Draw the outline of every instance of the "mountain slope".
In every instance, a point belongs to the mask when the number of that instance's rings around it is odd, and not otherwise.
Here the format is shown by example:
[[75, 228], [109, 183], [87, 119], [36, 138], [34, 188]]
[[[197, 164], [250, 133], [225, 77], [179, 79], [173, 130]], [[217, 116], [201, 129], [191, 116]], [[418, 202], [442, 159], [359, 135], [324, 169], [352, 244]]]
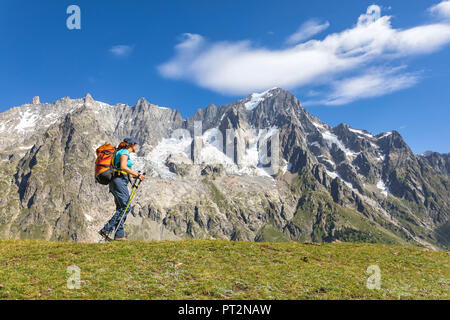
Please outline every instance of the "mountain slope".
[[178, 111], [153, 105], [143, 98], [133, 107], [120, 104], [112, 106], [96, 101], [89, 94], [82, 99], [63, 98], [52, 104], [29, 104], [13, 108], [0, 114], [0, 141], [1, 152], [0, 189], [7, 196], [0, 200], [0, 238], [39, 238], [56, 240], [97, 241], [96, 232], [114, 211], [112, 198], [105, 187], [95, 184], [93, 174], [96, 148], [107, 141], [117, 145], [124, 136], [134, 135], [142, 146], [133, 158], [136, 168], [149, 172], [151, 176], [143, 183], [126, 224], [126, 229], [132, 240], [210, 238], [258, 241], [353, 241], [420, 244], [433, 248], [449, 248], [450, 180], [448, 176], [448, 155], [414, 155], [397, 131], [375, 135], [343, 124], [332, 128], [307, 112], [295, 96], [278, 87], [260, 94], [253, 94], [239, 101], [219, 107], [212, 105], [197, 111], [192, 118], [183, 120]]

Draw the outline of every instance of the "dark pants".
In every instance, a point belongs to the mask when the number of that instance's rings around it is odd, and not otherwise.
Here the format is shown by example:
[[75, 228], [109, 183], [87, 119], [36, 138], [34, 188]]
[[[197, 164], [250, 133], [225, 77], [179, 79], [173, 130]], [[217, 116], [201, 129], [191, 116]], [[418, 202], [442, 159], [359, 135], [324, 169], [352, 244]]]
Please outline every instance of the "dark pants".
[[[104, 232], [110, 234], [117, 228], [114, 238], [124, 238], [125, 236], [124, 228], [123, 227], [130, 208], [129, 207], [127, 211], [123, 217], [123, 213], [128, 203], [130, 197], [128, 187], [128, 176], [120, 176], [114, 177], [109, 186], [109, 190], [114, 196], [116, 207], [116, 211], [112, 218], [105, 225], [102, 230]], [[123, 220], [120, 222], [121, 218]]]

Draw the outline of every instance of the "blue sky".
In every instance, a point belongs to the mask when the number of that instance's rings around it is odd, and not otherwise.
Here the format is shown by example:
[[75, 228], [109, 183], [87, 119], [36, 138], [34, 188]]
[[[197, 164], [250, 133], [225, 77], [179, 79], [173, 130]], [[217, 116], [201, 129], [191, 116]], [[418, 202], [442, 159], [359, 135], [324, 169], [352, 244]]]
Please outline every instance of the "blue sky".
[[[90, 92], [95, 99], [112, 104], [123, 102], [133, 106], [140, 97], [146, 97], [151, 103], [177, 109], [186, 117], [212, 103], [219, 106], [242, 98], [253, 92], [261, 92], [274, 86], [285, 88], [296, 95], [308, 111], [332, 126], [343, 123], [375, 133], [398, 130], [416, 154], [428, 150], [450, 153], [450, 85], [450, 1], [365, 1], [361, 0], [271, 1], [260, 0], [218, 1], [149, 1], [73, 0], [45, 1], [1, 0], [0, 5], [0, 37], [2, 45], [0, 52], [0, 111], [29, 102], [35, 94], [41, 96], [41, 102], [52, 102], [64, 96], [79, 98]], [[81, 8], [81, 30], [69, 30], [66, 25], [68, 6], [75, 4]]]

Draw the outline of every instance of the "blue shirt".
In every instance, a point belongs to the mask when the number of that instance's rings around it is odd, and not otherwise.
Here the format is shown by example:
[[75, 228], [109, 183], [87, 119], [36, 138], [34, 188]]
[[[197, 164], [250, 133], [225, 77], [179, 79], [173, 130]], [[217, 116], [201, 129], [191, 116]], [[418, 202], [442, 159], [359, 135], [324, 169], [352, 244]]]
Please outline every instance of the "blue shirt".
[[130, 155], [129, 151], [125, 148], [126, 149], [122, 149], [117, 152], [116, 152], [114, 164], [116, 168], [120, 169], [120, 159], [121, 155], [127, 155], [128, 157], [127, 163], [127, 167], [131, 169], [131, 168], [133, 164], [131, 160], [130, 159]]

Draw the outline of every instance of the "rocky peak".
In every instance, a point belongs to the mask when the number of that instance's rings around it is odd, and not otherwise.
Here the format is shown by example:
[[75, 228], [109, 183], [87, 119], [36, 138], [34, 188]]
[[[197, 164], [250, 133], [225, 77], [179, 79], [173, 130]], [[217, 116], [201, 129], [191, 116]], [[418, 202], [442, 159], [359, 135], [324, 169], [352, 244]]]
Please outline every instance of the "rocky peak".
[[84, 102], [86, 103], [90, 102], [88, 103], [93, 103], [94, 101], [94, 100], [91, 95], [90, 93], [87, 93], [84, 98]]
[[403, 151], [412, 154], [412, 152], [409, 147], [405, 142], [402, 137], [397, 131], [393, 130], [393, 131], [386, 133], [378, 135], [375, 137], [378, 139], [377, 143], [384, 152], [387, 153], [397, 150], [398, 151]]
[[218, 109], [216, 105], [214, 104], [210, 104], [206, 109], [206, 111], [205, 109], [207, 115], [209, 114], [213, 116], [215, 116], [217, 112], [217, 108]]
[[262, 128], [273, 126], [281, 127], [282, 124], [287, 122], [293, 120], [293, 117], [298, 119], [298, 121], [303, 122], [307, 121], [308, 117], [308, 113], [303, 108], [299, 100], [291, 93], [280, 88], [274, 88], [260, 94], [253, 94], [247, 97], [243, 102], [246, 110], [251, 112], [249, 120], [252, 125]]
[[67, 96], [62, 98], [61, 98], [55, 101], [55, 105], [60, 104], [66, 104], [70, 102], [71, 100], [69, 96]]
[[191, 119], [195, 121], [202, 121], [203, 119], [204, 109], [197, 109], [195, 113], [194, 114]]
[[143, 96], [142, 98], [140, 98], [137, 102], [135, 106], [136, 109], [140, 111], [140, 110], [147, 109], [149, 108], [150, 104]]
[[422, 155], [418, 156], [418, 158], [423, 160], [435, 170], [440, 173], [449, 177], [450, 177], [450, 153], [445, 154], [441, 154], [437, 152], [427, 151], [422, 154]]
[[333, 132], [343, 132], [347, 133], [349, 130], [349, 126], [343, 123], [340, 124], [333, 128]]
[[429, 151], [429, 150], [424, 152], [420, 155], [424, 157], [429, 157], [433, 155], [434, 152], [433, 151]]
[[278, 102], [291, 102], [287, 105], [284, 105], [281, 110], [285, 110], [292, 106], [292, 105], [301, 106], [300, 102], [296, 98], [296, 97], [289, 92], [283, 89], [277, 87], [268, 90], [261, 93], [253, 93], [246, 97], [245, 99], [241, 100], [246, 110], [250, 111], [254, 110], [265, 102], [268, 101], [272, 101], [276, 100]]
[[345, 124], [340, 124], [331, 130], [349, 149], [355, 152], [366, 151], [373, 148], [370, 141], [373, 141], [373, 136], [364, 130], [354, 129], [349, 126]]

